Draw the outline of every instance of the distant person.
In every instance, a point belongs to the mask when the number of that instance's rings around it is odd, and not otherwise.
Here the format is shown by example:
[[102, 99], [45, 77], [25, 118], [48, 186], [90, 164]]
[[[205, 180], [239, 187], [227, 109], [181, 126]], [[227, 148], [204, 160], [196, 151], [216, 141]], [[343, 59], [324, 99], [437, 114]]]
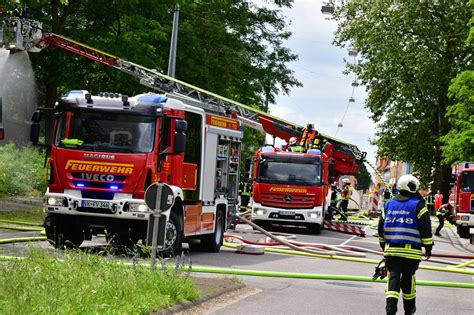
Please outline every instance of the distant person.
[[454, 225], [456, 225], [456, 221], [454, 215], [454, 208], [453, 203], [446, 203], [448, 204], [444, 204], [438, 209], [437, 213], [437, 217], [439, 221], [439, 224], [436, 230], [435, 235], [437, 236], [441, 236], [440, 232], [444, 225], [444, 220], [446, 220], [450, 223]]
[[343, 187], [341, 194], [341, 198], [342, 200], [340, 205], [342, 213], [344, 213], [344, 215], [347, 215], [348, 205], [352, 195], [352, 189], [351, 184], [349, 181], [345, 181], [347, 182], [344, 182]]
[[437, 190], [437, 192], [435, 196], [435, 211], [439, 211], [437, 210], [441, 207], [443, 200], [443, 196], [441, 192], [439, 191], [441, 190]]
[[297, 143], [297, 138], [295, 137], [291, 137], [289, 141], [289, 146], [288, 144], [287, 151], [290, 152], [303, 152], [304, 150], [303, 146]]
[[386, 297], [386, 314], [396, 314], [401, 289], [405, 314], [414, 314], [416, 310], [416, 304], [415, 273], [420, 263], [422, 252], [424, 246], [426, 259], [430, 257], [433, 244], [430, 217], [424, 201], [418, 193], [420, 183], [418, 179], [411, 175], [403, 175], [397, 182], [399, 194], [387, 202], [380, 216], [378, 227], [379, 241], [383, 251], [389, 273], [389, 277], [385, 291]]
[[252, 185], [252, 181], [248, 173], [245, 174], [245, 178], [244, 180], [240, 182], [239, 186], [240, 202], [240, 212], [243, 213], [247, 211], [247, 207], [249, 203], [252, 193], [252, 189], [253, 189]]
[[431, 215], [435, 215], [436, 213], [434, 205], [434, 196], [432, 191], [430, 189], [429, 191], [425, 197], [425, 200], [427, 208], [430, 214]]

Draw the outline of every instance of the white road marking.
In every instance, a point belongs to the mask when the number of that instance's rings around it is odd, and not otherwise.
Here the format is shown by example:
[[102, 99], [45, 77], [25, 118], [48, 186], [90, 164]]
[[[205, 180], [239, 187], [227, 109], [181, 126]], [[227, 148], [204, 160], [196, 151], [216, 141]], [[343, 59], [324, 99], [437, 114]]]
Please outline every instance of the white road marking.
[[357, 237], [357, 235], [355, 235], [353, 236], [345, 241], [346, 242], [341, 243], [340, 246], [342, 246], [353, 240], [353, 239]]

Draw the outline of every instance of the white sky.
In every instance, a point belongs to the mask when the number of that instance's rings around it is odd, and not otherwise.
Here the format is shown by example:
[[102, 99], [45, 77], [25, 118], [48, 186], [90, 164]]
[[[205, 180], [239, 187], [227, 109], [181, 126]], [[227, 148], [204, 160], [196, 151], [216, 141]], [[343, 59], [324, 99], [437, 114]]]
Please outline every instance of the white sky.
[[[295, 71], [295, 77], [303, 84], [303, 88], [293, 88], [289, 96], [281, 95], [277, 98], [276, 105], [270, 107], [270, 114], [303, 125], [311, 121], [319, 132], [335, 137], [337, 131], [337, 138], [356, 145], [368, 154], [368, 161], [374, 163], [376, 147], [370, 144], [368, 138], [374, 138], [375, 125], [369, 117], [369, 111], [364, 108], [364, 102], [367, 94], [363, 86], [356, 87], [354, 94], [355, 102], [351, 102], [343, 122], [343, 127], [338, 129], [337, 125], [341, 120], [348, 104], [353, 88], [351, 84], [354, 78], [353, 74], [347, 76], [342, 73], [345, 68], [343, 58], [352, 61], [354, 57], [349, 57], [347, 50], [341, 49], [332, 45], [333, 35], [337, 25], [335, 21], [326, 19], [321, 12], [322, 0], [296, 0], [292, 8], [283, 10], [284, 15], [287, 21], [291, 21], [287, 29], [294, 34], [284, 46], [291, 48], [292, 52], [299, 56], [299, 60], [289, 64], [289, 68]], [[255, 4], [268, 6], [268, 1], [262, 0], [255, 0]], [[270, 138], [266, 141], [270, 142]]]

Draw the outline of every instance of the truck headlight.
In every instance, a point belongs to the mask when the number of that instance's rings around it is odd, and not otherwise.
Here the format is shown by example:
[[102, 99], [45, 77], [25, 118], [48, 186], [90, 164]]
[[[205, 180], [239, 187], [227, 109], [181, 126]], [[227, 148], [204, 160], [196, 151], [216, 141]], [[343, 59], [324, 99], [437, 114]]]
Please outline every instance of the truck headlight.
[[62, 197], [47, 197], [46, 203], [51, 206], [67, 206], [67, 202], [66, 198]]
[[308, 217], [313, 219], [318, 218], [322, 215], [318, 212], [309, 212], [308, 215]]
[[146, 204], [136, 203], [128, 203], [128, 211], [135, 212], [147, 212], [149, 210]]
[[256, 208], [255, 210], [255, 214], [258, 215], [264, 215], [266, 214], [266, 210], [264, 209]]
[[139, 204], [137, 210], [140, 212], [147, 212], [149, 209], [147, 205], [143, 204]]

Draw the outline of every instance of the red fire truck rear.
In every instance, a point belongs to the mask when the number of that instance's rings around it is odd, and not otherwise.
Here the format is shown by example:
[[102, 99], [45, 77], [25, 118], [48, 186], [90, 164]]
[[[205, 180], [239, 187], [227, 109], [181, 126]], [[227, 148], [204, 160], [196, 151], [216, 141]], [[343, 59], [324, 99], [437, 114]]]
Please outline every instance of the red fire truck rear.
[[454, 196], [454, 200], [456, 207], [456, 219], [458, 235], [462, 238], [471, 238], [471, 244], [474, 237], [474, 162], [464, 162], [453, 166], [453, 176], [454, 184], [453, 188]]
[[[242, 133], [239, 121], [224, 117], [206, 114], [203, 109], [185, 104], [169, 95], [145, 94], [129, 97], [110, 93], [94, 96], [85, 91], [70, 91], [56, 106], [54, 130], [49, 161], [49, 182], [44, 201], [47, 216], [45, 220], [46, 235], [55, 247], [78, 246], [85, 240], [90, 240], [93, 235], [105, 232], [129, 247], [147, 237], [147, 224], [150, 212], [144, 201], [144, 192], [151, 183], [160, 181], [171, 185], [176, 198], [168, 219], [165, 250], [173, 250], [179, 246], [184, 236], [201, 240], [193, 245], [215, 252], [220, 250], [228, 216], [236, 203], [239, 173], [239, 161]], [[38, 139], [37, 125], [40, 114], [35, 114], [37, 118], [33, 127], [33, 141]]]

